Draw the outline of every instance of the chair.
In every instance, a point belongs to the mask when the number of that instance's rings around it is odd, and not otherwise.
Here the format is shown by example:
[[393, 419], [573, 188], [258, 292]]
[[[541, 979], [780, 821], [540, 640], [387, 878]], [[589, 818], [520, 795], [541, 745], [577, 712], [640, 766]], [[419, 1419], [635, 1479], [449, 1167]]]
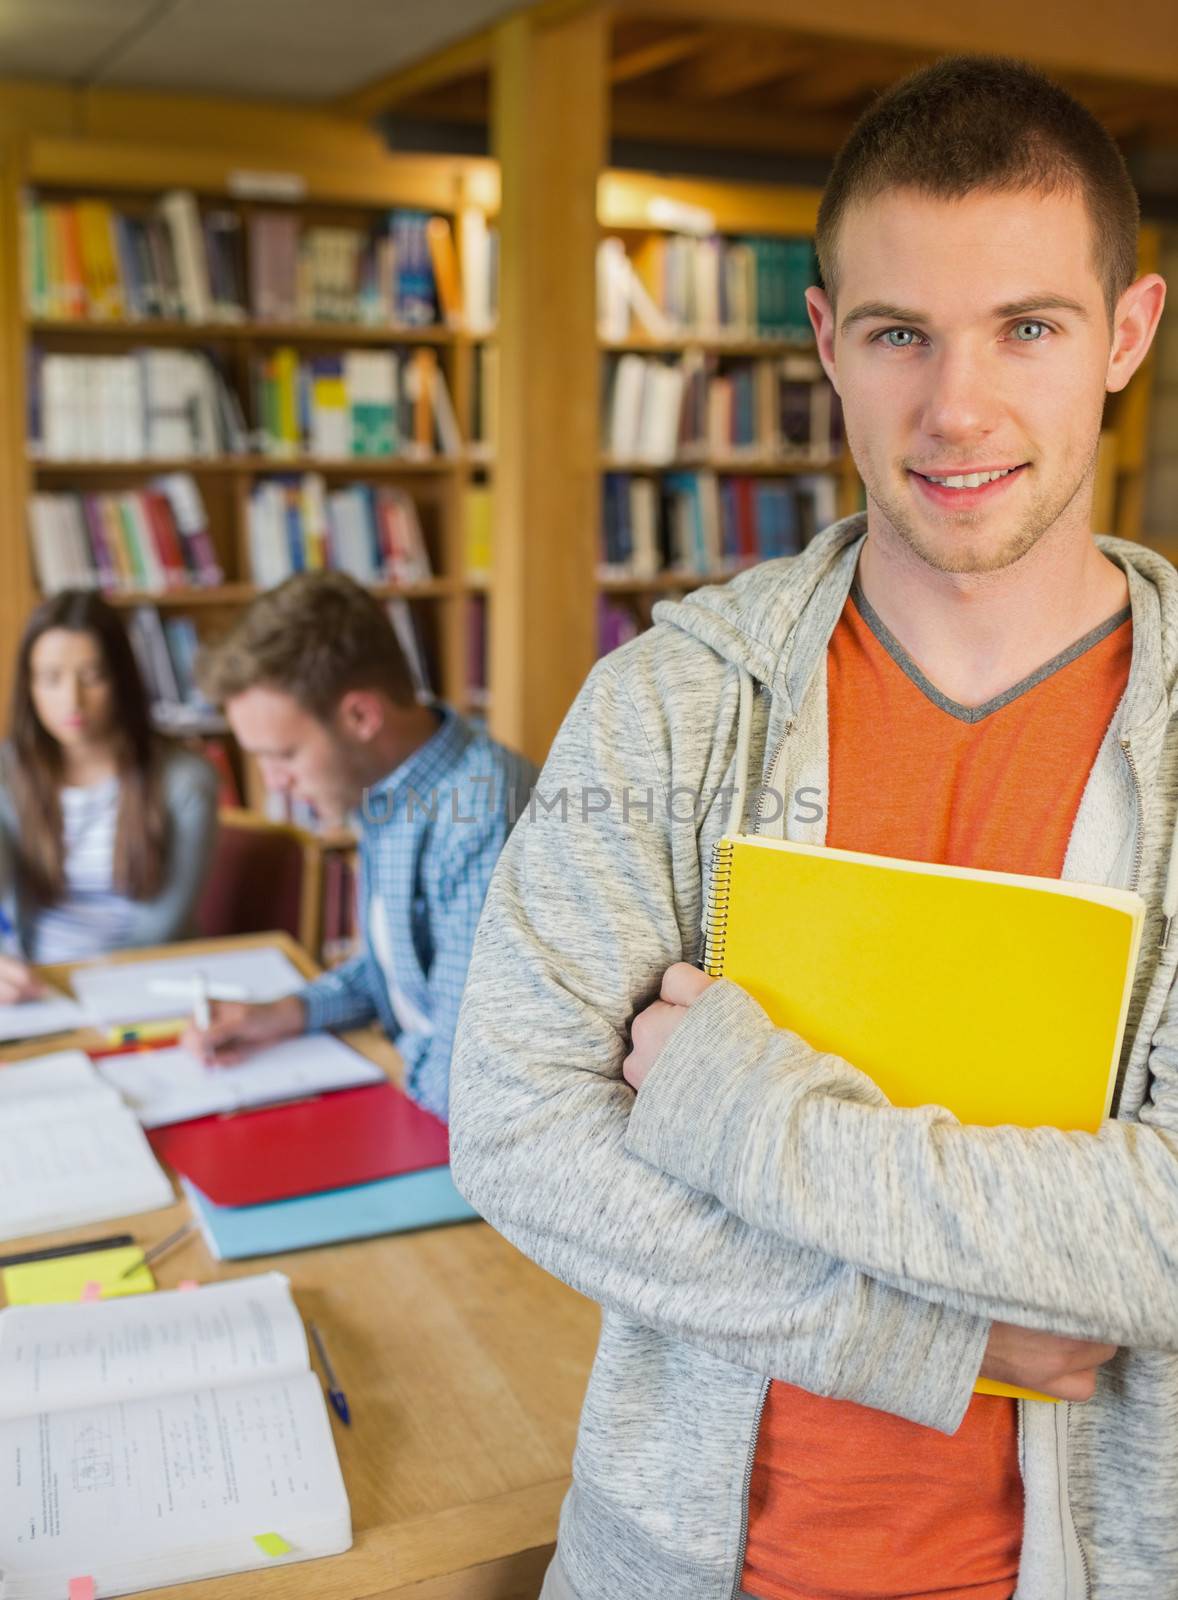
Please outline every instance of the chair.
[[293, 825], [274, 822], [245, 809], [225, 808], [219, 812], [219, 826], [212, 861], [196, 911], [197, 935], [207, 938], [282, 930], [292, 937], [318, 961], [322, 904], [322, 853], [316, 837]]

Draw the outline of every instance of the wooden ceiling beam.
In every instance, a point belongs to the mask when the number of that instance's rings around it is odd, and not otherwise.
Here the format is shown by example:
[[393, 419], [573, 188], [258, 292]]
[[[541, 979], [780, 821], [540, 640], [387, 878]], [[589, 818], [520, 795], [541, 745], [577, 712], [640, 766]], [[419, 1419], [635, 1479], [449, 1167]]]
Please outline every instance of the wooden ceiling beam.
[[790, 109], [827, 110], [859, 98], [898, 79], [918, 64], [915, 58], [907, 59], [881, 60], [878, 52], [853, 52], [839, 51], [835, 58], [797, 76], [783, 90], [783, 98]]
[[851, 118], [820, 114], [792, 115], [786, 104], [780, 112], [717, 106], [702, 125], [698, 106], [627, 93], [614, 95], [611, 131], [616, 138], [751, 151], [761, 150], [801, 155], [833, 155], [849, 131]]
[[[870, 43], [934, 55], [966, 51], [990, 53], [1002, 47], [1054, 71], [1178, 86], [1178, 30], [1174, 25], [1173, 0], [1137, 0], [1124, 26], [1110, 26], [1107, 8], [1096, 4], [1027, 6], [1026, 0], [991, 0], [984, 8], [972, 0], [893, 0], [883, 8], [874, 0], [825, 0], [817, 10], [811, 0], [723, 0], [724, 27], [762, 27], [804, 36], [819, 31], [831, 40]], [[627, 19], [673, 18], [678, 26], [716, 20], [716, 0], [616, 0], [616, 14]]]
[[814, 58], [815, 48], [784, 38], [759, 33], [739, 33], [724, 40], [714, 35], [714, 48], [690, 61], [674, 76], [669, 92], [677, 99], [700, 102], [712, 102], [750, 91], [776, 79], [804, 69]]
[[[495, 46], [496, 26], [484, 29], [412, 64], [396, 69], [337, 99], [329, 108], [342, 115], [370, 121], [403, 101], [483, 70], [489, 71]], [[582, 13], [607, 9], [602, 0], [540, 0], [527, 11], [533, 27], [541, 27], [574, 18]]]
[[643, 46], [634, 48], [614, 57], [609, 68], [609, 78], [612, 85], [628, 83], [677, 64], [701, 52], [714, 42], [715, 37], [709, 29], [696, 29], [670, 33]]

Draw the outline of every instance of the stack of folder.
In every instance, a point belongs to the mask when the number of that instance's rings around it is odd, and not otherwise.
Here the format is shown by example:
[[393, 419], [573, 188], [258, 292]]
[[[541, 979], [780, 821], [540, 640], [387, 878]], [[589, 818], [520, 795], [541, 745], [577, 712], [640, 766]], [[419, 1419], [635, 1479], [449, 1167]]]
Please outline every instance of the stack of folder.
[[153, 1129], [149, 1136], [156, 1154], [179, 1174], [211, 1253], [219, 1260], [234, 1260], [471, 1219], [477, 1215], [452, 1185], [448, 1163], [448, 1140], [445, 1125], [410, 1101], [394, 1084], [386, 1082], [333, 1092], [301, 1102], [228, 1115], [210, 1116]]

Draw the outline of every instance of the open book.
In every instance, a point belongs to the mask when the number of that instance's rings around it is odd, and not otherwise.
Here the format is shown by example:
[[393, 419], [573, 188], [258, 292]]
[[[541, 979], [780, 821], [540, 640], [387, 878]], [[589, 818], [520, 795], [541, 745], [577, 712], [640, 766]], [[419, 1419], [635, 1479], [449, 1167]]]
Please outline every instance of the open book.
[[306, 1339], [284, 1275], [268, 1274], [202, 1288], [84, 1304], [13, 1307], [0, 1315], [0, 1600], [62, 1600], [72, 1578], [90, 1577], [98, 1595], [110, 1595], [342, 1552], [351, 1545], [350, 1512], [320, 1385], [310, 1369]]
[[87, 1057], [77, 1050], [46, 1055], [25, 1063], [6, 1065], [0, 1073], [0, 1240], [155, 1209], [173, 1204], [173, 1188], [155, 1159], [134, 1114], [125, 1107], [115, 1090], [101, 1081]]
[[177, 987], [200, 976], [205, 981], [212, 998], [222, 986], [232, 990], [234, 999], [262, 1003], [296, 993], [307, 982], [284, 953], [269, 946], [252, 949], [223, 951], [161, 959], [106, 962], [99, 960], [72, 969], [70, 985], [90, 1024], [100, 1028], [174, 1018], [184, 1014], [187, 1002], [177, 993]]
[[100, 1075], [117, 1090], [145, 1128], [156, 1128], [197, 1118], [283, 1102], [361, 1085], [385, 1083], [383, 1070], [329, 1033], [303, 1034], [257, 1050], [236, 1067], [209, 1067], [188, 1050], [176, 1047], [105, 1057], [99, 1064]]

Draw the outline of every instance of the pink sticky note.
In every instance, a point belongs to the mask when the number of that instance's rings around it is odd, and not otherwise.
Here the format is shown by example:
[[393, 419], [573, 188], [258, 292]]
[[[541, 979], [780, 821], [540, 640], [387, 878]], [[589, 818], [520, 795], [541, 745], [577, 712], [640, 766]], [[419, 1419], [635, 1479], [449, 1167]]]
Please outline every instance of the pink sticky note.
[[99, 1301], [102, 1297], [102, 1284], [92, 1280], [85, 1283], [81, 1292], [80, 1299], [85, 1302]]
[[94, 1579], [88, 1576], [69, 1578], [68, 1587], [68, 1600], [94, 1600], [95, 1592]]
[[199, 1286], [197, 1281], [192, 1279], [184, 1279], [177, 1285], [178, 1291], [187, 1291], [196, 1290]]

